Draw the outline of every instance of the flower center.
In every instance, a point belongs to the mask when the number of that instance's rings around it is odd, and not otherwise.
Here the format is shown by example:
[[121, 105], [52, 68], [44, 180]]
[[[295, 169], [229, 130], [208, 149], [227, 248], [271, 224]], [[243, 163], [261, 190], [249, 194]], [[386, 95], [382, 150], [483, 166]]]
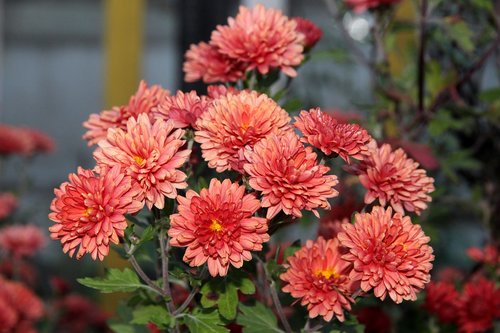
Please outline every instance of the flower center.
[[341, 276], [332, 268], [326, 268], [328, 269], [318, 270], [314, 274], [318, 277], [324, 277], [325, 279], [329, 279], [332, 277], [335, 279], [339, 278]]
[[93, 210], [91, 207], [87, 207], [84, 211], [83, 214], [85, 217], [89, 217], [91, 214]]
[[145, 159], [137, 155], [136, 154], [133, 158], [136, 163], [140, 166], [143, 166], [145, 163]]
[[211, 221], [210, 229], [215, 232], [219, 232], [223, 230], [223, 226], [220, 223], [216, 218], [212, 218]]

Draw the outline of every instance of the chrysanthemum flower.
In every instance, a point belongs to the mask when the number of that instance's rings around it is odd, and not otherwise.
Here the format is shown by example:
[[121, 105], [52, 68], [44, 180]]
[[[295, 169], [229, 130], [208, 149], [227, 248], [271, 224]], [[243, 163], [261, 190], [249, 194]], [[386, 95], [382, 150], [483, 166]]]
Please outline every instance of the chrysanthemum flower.
[[460, 299], [459, 294], [455, 288], [454, 284], [450, 282], [441, 281], [437, 282], [432, 282], [427, 286], [424, 307], [429, 313], [437, 315], [440, 321], [447, 323], [452, 323], [456, 321], [458, 314], [458, 310], [460, 306]]
[[231, 94], [235, 95], [239, 93], [241, 91], [231, 86], [227, 86], [220, 84], [218, 85], [209, 85], [207, 88], [207, 96], [212, 99], [216, 99], [222, 96], [227, 96], [225, 95]]
[[86, 253], [90, 253], [93, 259], [103, 260], [108, 253], [111, 242], [117, 244], [127, 225], [124, 214], [136, 212], [142, 208], [142, 203], [135, 198], [141, 193], [137, 188], [133, 187], [131, 178], [120, 172], [120, 167], [115, 167], [97, 176], [92, 171], [79, 168], [78, 173], [69, 175], [69, 181], [62, 184], [55, 192], [56, 197], [51, 204], [51, 212], [48, 218], [57, 223], [49, 228], [52, 239], [60, 239], [63, 246], [63, 251], [71, 256], [75, 253], [78, 259]]
[[208, 189], [202, 189], [199, 194], [191, 190], [187, 192], [186, 197], [178, 196], [178, 213], [171, 216], [171, 224], [168, 234], [171, 238], [170, 245], [180, 247], [187, 247], [183, 260], [193, 267], [202, 265], [207, 262], [209, 273], [213, 276], [226, 276], [230, 265], [238, 268], [242, 267], [244, 261], [251, 261], [251, 251], [260, 251], [263, 243], [269, 240], [267, 219], [252, 216], [260, 207], [260, 201], [250, 194], [245, 194], [245, 188], [227, 179], [222, 182], [212, 178]]
[[53, 139], [45, 133], [37, 129], [31, 128], [26, 128], [24, 129], [31, 138], [33, 146], [33, 152], [48, 153], [53, 152], [55, 148], [55, 143]]
[[370, 135], [362, 128], [356, 124], [339, 124], [333, 117], [317, 108], [306, 111], [302, 111], [299, 116], [295, 118], [294, 126], [300, 130], [303, 135], [301, 141], [312, 145], [320, 149], [326, 155], [336, 154], [349, 163], [349, 156], [358, 159], [362, 159], [369, 155], [367, 145], [372, 139]]
[[45, 245], [45, 237], [39, 228], [33, 225], [13, 225], [0, 229], [0, 248], [15, 257], [28, 257], [32, 256]]
[[109, 129], [107, 139], [99, 141], [99, 148], [93, 153], [98, 165], [110, 167], [119, 166], [122, 173], [131, 176], [134, 187], [140, 188], [142, 193], [140, 199], [151, 209], [153, 205], [160, 209], [164, 207], [165, 197], [173, 199], [177, 196], [177, 189], [183, 189], [187, 187], [186, 174], [178, 169], [184, 164], [189, 157], [191, 150], [180, 150], [186, 141], [182, 139], [185, 130], [175, 129], [173, 121], [165, 121], [159, 118], [152, 124], [147, 114], [140, 114], [137, 119], [131, 117], [127, 123], [127, 130], [117, 129]]
[[472, 259], [477, 262], [485, 264], [492, 265], [500, 264], [500, 256], [497, 248], [493, 245], [487, 245], [482, 249], [475, 247], [471, 247], [467, 249], [467, 255]]
[[402, 149], [398, 149], [393, 152], [389, 144], [385, 144], [378, 148], [374, 149], [368, 159], [366, 159], [359, 178], [361, 183], [367, 190], [364, 200], [367, 205], [378, 199], [381, 206], [385, 206], [389, 203], [393, 207], [396, 212], [402, 214], [406, 211], [414, 212], [418, 215], [424, 210], [432, 199], [427, 193], [434, 192], [434, 179], [427, 176], [425, 170], [418, 168], [419, 164], [408, 157]]
[[344, 231], [337, 235], [341, 245], [347, 248], [349, 252], [343, 256], [344, 259], [353, 263], [354, 267], [349, 277], [355, 281], [360, 281], [360, 287], [362, 291], [367, 292], [373, 289], [375, 296], [383, 300], [388, 295], [395, 303], [400, 303], [404, 300], [416, 300], [416, 292], [422, 289], [430, 280], [431, 263], [434, 258], [432, 248], [427, 244], [430, 240], [423, 232], [420, 226], [412, 224], [410, 218], [397, 213], [393, 215], [390, 206], [387, 210], [376, 205], [370, 213], [355, 214], [355, 224], [344, 224]]
[[304, 36], [303, 39], [303, 44], [306, 49], [310, 49], [316, 45], [316, 44], [321, 38], [323, 34], [322, 30], [312, 22], [310, 20], [300, 17], [293, 17], [292, 19], [296, 24], [296, 31]]
[[153, 112], [157, 118], [167, 120], [171, 119], [174, 123], [174, 127], [179, 128], [184, 128], [189, 126], [194, 127], [197, 120], [207, 109], [209, 102], [206, 96], [198, 96], [195, 90], [188, 93], [179, 91], [173, 96], [166, 96]]
[[251, 10], [241, 5], [237, 17], [228, 19], [228, 25], [218, 26], [211, 36], [211, 43], [218, 48], [219, 52], [235, 60], [247, 64], [246, 71], [256, 69], [262, 74], [266, 74], [274, 68], [280, 68], [286, 75], [293, 77], [297, 75], [294, 67], [299, 66], [303, 59], [303, 50], [302, 41], [303, 35], [296, 32], [296, 23], [283, 15], [281, 11], [274, 9], [267, 9], [259, 4]]
[[27, 131], [22, 128], [17, 127], [3, 124], [0, 124], [0, 156], [3, 155], [19, 154], [20, 155], [28, 155], [32, 153], [35, 147], [31, 136]]
[[385, 5], [389, 5], [397, 3], [401, 1], [402, 0], [345, 0], [345, 2], [348, 6], [352, 7], [354, 11], [359, 13], [364, 11], [370, 8], [374, 8], [379, 7]]
[[306, 245], [299, 250], [292, 256], [287, 259], [288, 263], [286, 272], [280, 275], [280, 279], [287, 283], [281, 290], [290, 293], [292, 297], [301, 299], [301, 306], [307, 306], [310, 318], [314, 318], [319, 315], [323, 317], [325, 321], [329, 321], [335, 316], [339, 321], [344, 321], [344, 310], [351, 310], [350, 302], [354, 302], [350, 296], [350, 285], [349, 272], [352, 264], [342, 259], [339, 248], [338, 239], [331, 239], [326, 241], [321, 237], [315, 242], [308, 240]]
[[184, 78], [186, 82], [193, 82], [201, 79], [204, 83], [227, 82], [235, 82], [244, 77], [244, 65], [239, 61], [230, 58], [225, 55], [220, 53], [217, 47], [203, 42], [198, 44], [192, 44], [185, 55], [185, 61], [183, 65], [183, 70], [185, 74]]
[[126, 129], [127, 122], [129, 118], [137, 118], [139, 114], [147, 114], [153, 120], [152, 110], [167, 96], [170, 95], [170, 91], [163, 89], [160, 85], [155, 85], [148, 87], [146, 81], [141, 81], [137, 91], [130, 99], [128, 104], [123, 106], [114, 107], [110, 110], [103, 111], [99, 114], [91, 114], [88, 120], [83, 123], [83, 126], [89, 130], [82, 137], [88, 141], [89, 146], [97, 143], [101, 140], [106, 138], [108, 128], [115, 128]]
[[488, 280], [481, 276], [478, 280], [469, 282], [464, 287], [461, 299], [461, 305], [458, 312], [458, 321], [459, 331], [464, 333], [483, 332], [491, 328], [494, 320], [500, 317], [500, 289], [495, 286], [495, 282]]
[[0, 193], [0, 219], [3, 219], [7, 217], [17, 208], [18, 202], [16, 197], [12, 193], [6, 192], [2, 192], [4, 193]]
[[295, 133], [287, 133], [280, 136], [272, 135], [258, 142], [254, 147], [253, 151], [248, 154], [249, 163], [244, 165], [244, 169], [250, 176], [249, 183], [252, 188], [263, 193], [262, 207], [268, 207], [267, 218], [271, 219], [282, 210], [286, 215], [302, 216], [301, 210], [305, 209], [311, 211], [319, 217], [316, 208], [330, 209], [330, 205], [327, 199], [339, 195], [333, 187], [338, 183], [337, 176], [326, 174], [330, 169], [326, 166], [317, 163], [316, 156], [311, 147], [305, 148]]
[[235, 95], [229, 94], [216, 99], [198, 121], [196, 125], [198, 129], [195, 133], [195, 140], [201, 144], [203, 158], [208, 162], [209, 167], [214, 168], [219, 172], [230, 170], [242, 171], [242, 165], [245, 161], [242, 154], [247, 148], [252, 148], [256, 142], [272, 133], [281, 134], [292, 131], [289, 125], [290, 119], [287, 112], [280, 107], [275, 101], [263, 94], [243, 91]]

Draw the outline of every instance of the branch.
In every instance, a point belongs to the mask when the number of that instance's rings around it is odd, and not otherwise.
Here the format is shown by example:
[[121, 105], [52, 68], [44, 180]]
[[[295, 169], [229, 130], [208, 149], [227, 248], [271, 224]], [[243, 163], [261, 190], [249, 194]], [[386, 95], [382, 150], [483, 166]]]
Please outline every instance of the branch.
[[175, 307], [172, 301], [171, 297], [172, 295], [170, 287], [169, 278], [169, 260], [168, 256], [169, 248], [169, 240], [166, 236], [165, 230], [160, 230], [159, 234], [160, 250], [161, 259], [162, 267], [162, 289], [165, 295], [166, 295], [171, 299], [167, 303], [167, 308], [172, 315], [175, 311]]
[[152, 281], [142, 269], [138, 263], [134, 255], [129, 253], [130, 249], [128, 245], [124, 244], [125, 249], [127, 253], [129, 256], [128, 260], [131, 264], [134, 269], [143, 281], [152, 289], [158, 293], [163, 296], [165, 296], [164, 292], [157, 284]]

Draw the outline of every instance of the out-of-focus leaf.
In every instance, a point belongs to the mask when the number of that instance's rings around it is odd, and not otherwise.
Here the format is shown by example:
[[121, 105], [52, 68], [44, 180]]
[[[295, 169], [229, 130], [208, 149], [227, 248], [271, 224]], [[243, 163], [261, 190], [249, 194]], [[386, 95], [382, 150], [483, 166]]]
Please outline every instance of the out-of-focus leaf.
[[138, 308], [134, 310], [132, 315], [133, 317], [130, 323], [135, 324], [139, 324], [144, 325], [148, 323], [153, 323], [160, 327], [167, 327], [170, 322], [170, 316], [168, 312], [165, 307], [158, 305], [149, 305], [147, 306], [143, 306]]
[[457, 22], [450, 22], [450, 19], [444, 20], [450, 23], [447, 26], [447, 30], [450, 37], [452, 39], [465, 51], [471, 53], [474, 49], [473, 34], [471, 29], [469, 27], [466, 22], [462, 20]]
[[88, 287], [92, 288], [97, 289], [104, 293], [121, 292], [131, 292], [136, 290], [140, 288], [144, 288], [149, 289], [149, 287], [141, 283], [136, 273], [126, 267], [123, 271], [116, 269], [112, 268], [108, 270], [106, 277], [102, 278], [82, 278], [78, 279], [78, 282]]
[[498, 87], [496, 88], [494, 88], [486, 90], [480, 93], [480, 100], [487, 103], [492, 103], [496, 101], [500, 100], [500, 88]]

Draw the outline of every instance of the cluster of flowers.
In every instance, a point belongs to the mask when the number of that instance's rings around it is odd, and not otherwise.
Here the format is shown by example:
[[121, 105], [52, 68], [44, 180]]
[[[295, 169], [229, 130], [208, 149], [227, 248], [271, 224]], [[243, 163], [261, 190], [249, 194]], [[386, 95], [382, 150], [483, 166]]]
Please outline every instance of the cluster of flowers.
[[[460, 332], [468, 333], [477, 332], [483, 332], [492, 328], [494, 320], [500, 317], [500, 289], [493, 280], [488, 279], [481, 270], [468, 277], [465, 282], [463, 276], [460, 271], [453, 270], [453, 274], [444, 274], [436, 281], [432, 281], [429, 285], [426, 292], [426, 298], [424, 306], [429, 313], [436, 315], [440, 322], [447, 324], [455, 324]], [[496, 270], [497, 277], [500, 266], [500, 257], [497, 250], [494, 246], [490, 245], [483, 249], [471, 248], [468, 251], [469, 256], [483, 266]], [[464, 285], [460, 294], [456, 287], [456, 284]]]
[[5, 124], [0, 124], [0, 157], [3, 155], [15, 155], [30, 156], [36, 153], [45, 153], [52, 152], [55, 147], [54, 141], [47, 135], [38, 129], [21, 127], [17, 127]]
[[[100, 261], [108, 254], [111, 243], [118, 243], [127, 225], [126, 214], [133, 214], [146, 207], [150, 210], [164, 208], [166, 199], [176, 199], [178, 211], [170, 216], [170, 246], [186, 248], [183, 260], [193, 267], [207, 264], [211, 276], [225, 276], [230, 266], [239, 268], [270, 239], [270, 227], [285, 218], [291, 220], [302, 217], [304, 211], [311, 211], [319, 218], [318, 209], [331, 209], [329, 200], [340, 193], [334, 188], [340, 182], [323, 160], [339, 156], [366, 189], [365, 202], [374, 206], [370, 212], [356, 214], [354, 224], [345, 223], [335, 239], [310, 241], [290, 258], [281, 277], [285, 284], [283, 289], [308, 307], [310, 317], [322, 316], [325, 320], [344, 319], [343, 310], [348, 310], [358, 294], [372, 292], [382, 300], [388, 296], [397, 303], [416, 299], [416, 293], [429, 283], [433, 257], [429, 241], [419, 226], [412, 223], [406, 212], [420, 214], [431, 200], [429, 193], [434, 190], [433, 181], [402, 149], [393, 150], [389, 144], [380, 145], [359, 125], [342, 123], [318, 108], [303, 111], [292, 121], [288, 113], [266, 94], [219, 85], [209, 86], [206, 97], [180, 91], [173, 95], [158, 86], [149, 87], [143, 81], [128, 104], [92, 115], [84, 124], [88, 131], [83, 135], [90, 145], [98, 144], [93, 154], [96, 164], [93, 170], [80, 169], [56, 190], [49, 217], [55, 224], [50, 227], [51, 237], [61, 241], [64, 251], [79, 258], [87, 253]], [[184, 68], [187, 80], [222, 81], [231, 82], [242, 78], [246, 72], [265, 74], [276, 67], [291, 77], [303, 58], [303, 33], [296, 33], [297, 23], [275, 10], [258, 6], [251, 10], [241, 6], [238, 16], [213, 32], [211, 43], [194, 46], [187, 52]], [[212, 179], [207, 187], [198, 192], [187, 188], [193, 144], [198, 144], [203, 158], [209, 167], [220, 173], [231, 171], [239, 174], [237, 181]]]

